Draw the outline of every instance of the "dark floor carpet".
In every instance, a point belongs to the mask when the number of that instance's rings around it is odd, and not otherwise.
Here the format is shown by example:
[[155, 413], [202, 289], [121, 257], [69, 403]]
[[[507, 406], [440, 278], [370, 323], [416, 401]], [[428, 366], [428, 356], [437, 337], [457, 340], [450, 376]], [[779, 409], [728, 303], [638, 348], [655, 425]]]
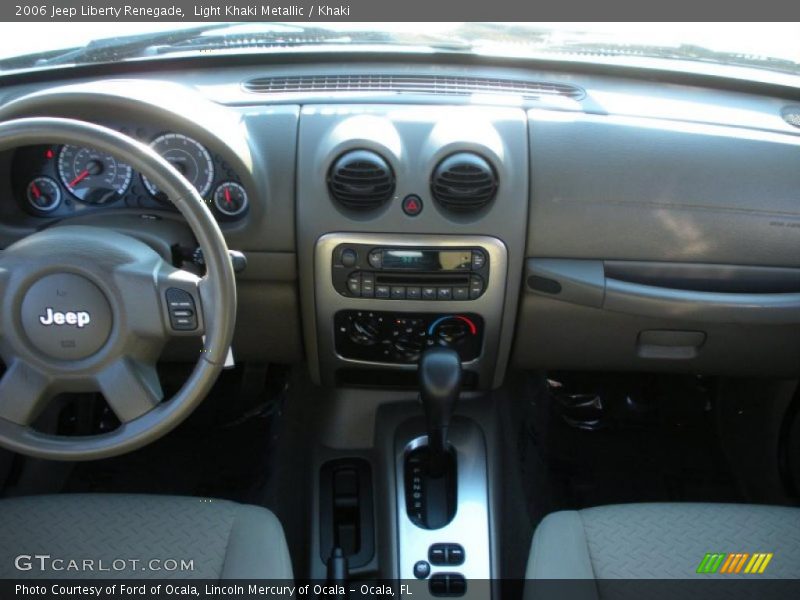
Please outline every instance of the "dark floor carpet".
[[[527, 415], [520, 457], [527, 488], [531, 518], [535, 524], [545, 515], [556, 510], [577, 509], [612, 503], [670, 501], [738, 502], [743, 500], [718, 438], [713, 411], [713, 391], [706, 382], [692, 377], [629, 375], [624, 376], [560, 374], [530, 376], [524, 387]], [[574, 409], [575, 397], [586, 399], [597, 398], [602, 409]]]
[[146, 493], [204, 496], [247, 502], [257, 501], [270, 478], [272, 468], [269, 460], [276, 436], [276, 423], [283, 399], [281, 390], [268, 387], [250, 397], [241, 397], [241, 373], [232, 372], [223, 375], [210, 397], [175, 431], [144, 448], [116, 458], [77, 464], [65, 486], [65, 492]]

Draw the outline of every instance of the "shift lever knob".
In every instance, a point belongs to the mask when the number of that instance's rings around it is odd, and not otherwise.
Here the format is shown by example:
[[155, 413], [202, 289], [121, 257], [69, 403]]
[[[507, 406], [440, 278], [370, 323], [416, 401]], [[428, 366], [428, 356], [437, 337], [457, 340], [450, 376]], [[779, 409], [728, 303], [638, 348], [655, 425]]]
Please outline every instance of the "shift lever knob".
[[442, 347], [435, 347], [425, 351], [420, 358], [418, 370], [420, 390], [420, 396], [426, 416], [428, 433], [428, 443], [430, 454], [432, 474], [437, 474], [443, 464], [447, 443], [447, 431], [458, 400], [461, 380], [461, 364], [459, 354], [450, 348]]

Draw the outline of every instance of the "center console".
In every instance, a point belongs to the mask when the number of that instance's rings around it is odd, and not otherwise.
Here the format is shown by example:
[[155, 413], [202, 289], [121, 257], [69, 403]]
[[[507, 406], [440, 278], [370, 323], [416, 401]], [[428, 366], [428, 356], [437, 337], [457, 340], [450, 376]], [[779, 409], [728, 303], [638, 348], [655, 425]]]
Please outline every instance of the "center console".
[[[299, 126], [296, 228], [305, 347], [312, 381], [330, 390], [331, 430], [345, 432], [375, 424], [373, 447], [343, 448], [341, 440], [326, 450], [326, 458], [337, 460], [366, 457], [374, 467], [377, 575], [414, 583], [415, 597], [493, 597], [490, 580], [499, 573], [493, 527], [496, 474], [489, 467], [496, 459], [484, 420], [487, 393], [502, 383], [512, 344], [527, 237], [529, 181], [527, 117], [519, 107], [390, 105], [302, 106]], [[350, 480], [367, 481], [366, 469], [347, 463], [344, 475], [323, 470], [320, 506], [335, 506], [320, 517], [321, 529], [362, 530], [370, 515], [335, 508], [368, 495]], [[360, 537], [340, 534], [341, 543], [329, 555], [330, 535], [314, 557], [337, 565], [337, 551], [351, 549], [351, 577], [367, 576], [361, 548], [370, 548]], [[465, 400], [458, 414], [453, 414], [459, 397]]]
[[465, 370], [464, 387], [473, 388], [490, 385], [497, 354], [506, 287], [507, 249], [499, 239], [486, 236], [443, 236], [331, 233], [320, 237], [315, 250], [315, 292], [322, 380], [341, 385], [341, 374], [360, 374], [368, 381], [368, 371], [406, 372], [408, 387], [416, 384], [416, 363], [423, 349], [438, 346], [452, 348], [459, 353]]

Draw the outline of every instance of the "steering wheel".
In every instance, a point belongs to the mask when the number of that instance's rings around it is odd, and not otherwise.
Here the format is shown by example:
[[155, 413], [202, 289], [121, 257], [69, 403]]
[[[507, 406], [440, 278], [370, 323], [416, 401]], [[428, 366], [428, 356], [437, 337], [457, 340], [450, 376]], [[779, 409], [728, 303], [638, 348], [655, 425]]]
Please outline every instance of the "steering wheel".
[[[225, 240], [209, 208], [193, 186], [150, 147], [110, 129], [76, 120], [55, 118], [23, 118], [0, 123], [0, 151], [26, 145], [67, 144], [92, 147], [134, 167], [164, 192], [184, 217], [202, 249], [207, 271], [204, 277], [173, 267], [148, 245], [122, 233], [95, 227], [65, 225], [42, 230], [15, 243], [0, 253], [0, 357], [8, 368], [0, 381], [0, 446], [23, 454], [54, 460], [91, 460], [123, 454], [152, 442], [176, 427], [203, 400], [221, 372], [232, 338], [236, 312], [236, 283]], [[39, 414], [58, 393], [101, 391], [121, 425], [109, 433], [75, 437], [42, 433], [31, 426]], [[197, 364], [182, 388], [169, 401], [165, 401], [155, 366], [163, 346], [172, 336], [205, 335]]]

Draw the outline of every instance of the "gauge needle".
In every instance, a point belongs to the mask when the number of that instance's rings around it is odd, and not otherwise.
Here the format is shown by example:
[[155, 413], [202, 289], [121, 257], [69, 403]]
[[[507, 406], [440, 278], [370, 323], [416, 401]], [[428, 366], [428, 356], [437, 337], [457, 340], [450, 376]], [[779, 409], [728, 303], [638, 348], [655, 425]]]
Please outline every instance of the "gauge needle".
[[224, 191], [226, 202], [226, 204], [231, 205], [232, 203], [231, 199], [230, 190], [227, 188], [225, 188]]
[[31, 190], [33, 193], [36, 199], [40, 198], [41, 194], [41, 193], [38, 187], [35, 183], [35, 182], [31, 184]]
[[69, 183], [70, 187], [74, 187], [75, 186], [89, 175], [89, 169], [85, 169], [78, 175]]

